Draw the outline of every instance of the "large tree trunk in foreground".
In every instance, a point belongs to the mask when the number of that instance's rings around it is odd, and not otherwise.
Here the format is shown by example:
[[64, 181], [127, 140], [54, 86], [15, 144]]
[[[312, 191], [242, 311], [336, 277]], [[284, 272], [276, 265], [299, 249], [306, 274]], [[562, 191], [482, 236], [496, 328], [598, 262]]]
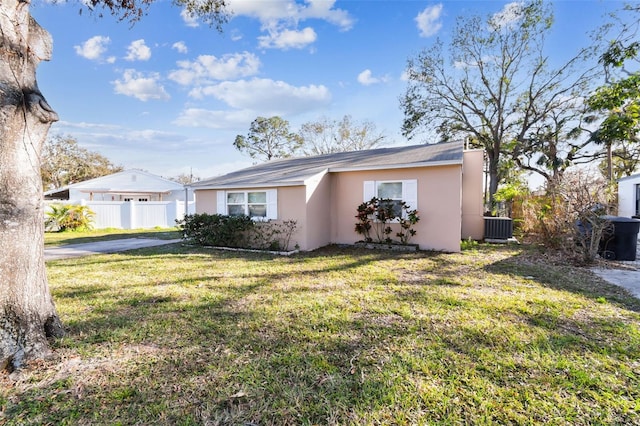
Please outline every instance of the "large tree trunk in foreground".
[[52, 122], [57, 120], [57, 114], [49, 107], [37, 86], [35, 72], [39, 61], [51, 59], [52, 39], [29, 14], [29, 2], [25, 0], [0, 0], [0, 368], [12, 370], [23, 365], [27, 359], [45, 357], [50, 351], [48, 338], [61, 336], [63, 331], [48, 287], [44, 259], [44, 223], [40, 166], [41, 147]]

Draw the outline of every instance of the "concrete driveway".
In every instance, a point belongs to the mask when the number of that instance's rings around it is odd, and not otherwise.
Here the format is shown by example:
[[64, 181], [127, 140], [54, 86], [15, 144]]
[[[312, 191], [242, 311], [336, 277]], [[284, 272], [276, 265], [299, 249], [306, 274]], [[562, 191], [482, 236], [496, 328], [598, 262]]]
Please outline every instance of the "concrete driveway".
[[51, 247], [45, 247], [45, 261], [51, 260], [71, 258], [97, 254], [112, 253], [142, 248], [171, 244], [183, 241], [180, 239], [174, 239], [168, 240], [145, 238], [131, 238], [127, 239], [122, 239], [79, 244], [75, 244]]
[[637, 247], [636, 261], [612, 261], [609, 268], [592, 268], [592, 271], [606, 281], [612, 284], [625, 288], [636, 297], [640, 298], [640, 241]]

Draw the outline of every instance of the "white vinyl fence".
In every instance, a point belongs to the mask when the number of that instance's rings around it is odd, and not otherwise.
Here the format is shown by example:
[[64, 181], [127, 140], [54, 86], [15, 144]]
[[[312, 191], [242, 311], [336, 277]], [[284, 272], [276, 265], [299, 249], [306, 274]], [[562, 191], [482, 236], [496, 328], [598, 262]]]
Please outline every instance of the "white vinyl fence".
[[[124, 201], [81, 201], [45, 201], [45, 214], [50, 204], [79, 204], [87, 206], [95, 213], [93, 227], [97, 229], [111, 228], [122, 229], [140, 229], [160, 227], [165, 228], [176, 227], [176, 220], [183, 220], [185, 213], [185, 201], [174, 201], [158, 202], [154, 201], [146, 202]], [[186, 212], [192, 215], [195, 211], [195, 203], [189, 201]]]

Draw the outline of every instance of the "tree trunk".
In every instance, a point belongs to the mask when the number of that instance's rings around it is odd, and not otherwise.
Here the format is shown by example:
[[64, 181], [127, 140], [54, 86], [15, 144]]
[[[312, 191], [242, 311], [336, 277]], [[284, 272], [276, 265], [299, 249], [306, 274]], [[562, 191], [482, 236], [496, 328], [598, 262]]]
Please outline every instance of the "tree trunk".
[[59, 337], [64, 333], [48, 287], [44, 259], [44, 222], [40, 165], [41, 148], [50, 126], [59, 117], [51, 109], [37, 87], [35, 71], [39, 61], [51, 59], [52, 39], [29, 14], [29, 0], [0, 0], [0, 290], [0, 368], [10, 370], [21, 367], [27, 359], [44, 357], [51, 352], [47, 337]]

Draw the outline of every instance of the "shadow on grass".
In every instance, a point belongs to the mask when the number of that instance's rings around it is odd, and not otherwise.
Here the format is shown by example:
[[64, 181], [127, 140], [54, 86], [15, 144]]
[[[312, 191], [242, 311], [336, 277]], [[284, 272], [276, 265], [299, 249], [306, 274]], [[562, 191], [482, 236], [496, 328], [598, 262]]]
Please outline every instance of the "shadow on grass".
[[530, 255], [523, 254], [501, 260], [486, 266], [486, 270], [491, 273], [515, 276], [531, 280], [551, 289], [572, 292], [592, 299], [599, 300], [603, 299], [635, 312], [640, 312], [640, 300], [622, 287], [610, 283], [598, 277], [588, 269], [566, 265], [557, 265], [550, 262], [545, 262], [544, 258], [532, 259]]
[[[633, 424], [637, 419], [631, 406], [638, 396], [638, 380], [628, 361], [638, 359], [637, 333], [616, 327], [615, 321], [598, 323], [591, 318], [562, 318], [532, 294], [507, 306], [488, 304], [468, 278], [490, 273], [504, 278], [505, 287], [516, 287], [525, 276], [551, 288], [567, 290], [563, 270], [522, 265], [511, 251], [487, 250], [487, 256], [501, 254], [500, 261], [467, 259], [464, 254], [363, 252], [349, 248], [331, 247], [286, 258], [261, 253], [217, 252], [172, 246], [57, 263], [56, 268], [98, 269], [100, 273], [124, 274], [122, 292], [100, 286], [83, 294], [78, 287], [55, 289], [56, 299], [89, 298], [92, 310], [69, 325], [69, 336], [60, 342], [66, 354], [82, 353], [91, 355], [26, 387], [17, 397], [0, 401], [9, 424], [221, 424], [236, 425], [484, 423], [509, 424], [540, 424], [549, 420], [549, 413], [569, 424]], [[160, 269], [165, 262], [184, 267], [168, 278], [161, 274], [129, 283], [125, 276]], [[503, 296], [509, 298], [509, 290], [491, 282]], [[169, 291], [172, 284], [185, 292]]]

